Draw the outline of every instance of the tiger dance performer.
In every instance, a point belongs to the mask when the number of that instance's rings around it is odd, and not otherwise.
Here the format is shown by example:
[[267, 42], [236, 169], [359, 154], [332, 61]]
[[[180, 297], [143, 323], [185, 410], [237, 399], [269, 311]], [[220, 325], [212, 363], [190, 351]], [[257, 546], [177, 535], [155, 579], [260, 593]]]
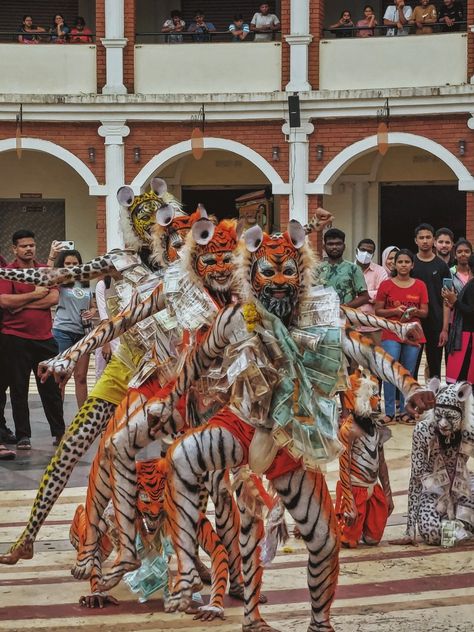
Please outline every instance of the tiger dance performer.
[[412, 441], [411, 472], [408, 494], [408, 515], [406, 533], [402, 538], [391, 540], [389, 544], [406, 544], [417, 545], [417, 530], [426, 544], [439, 546], [442, 542], [443, 521], [450, 532], [451, 544], [466, 540], [474, 536], [474, 499], [473, 476], [467, 467], [468, 458], [474, 456], [474, 408], [471, 384], [464, 382], [442, 386], [437, 378], [433, 378], [428, 385], [435, 393], [435, 407], [414, 428]]
[[[26, 528], [8, 552], [0, 557], [0, 564], [16, 564], [19, 559], [31, 559], [33, 555], [33, 545], [39, 531], [54, 504], [67, 483], [74, 467], [105, 426], [127, 391], [128, 383], [135, 372], [143, 354], [133, 343], [133, 354], [126, 344], [120, 344], [120, 354], [112, 358], [86, 401], [69, 426], [61, 442], [43, 475]], [[153, 179], [151, 191], [135, 198], [130, 187], [122, 187], [118, 193], [119, 202], [126, 203], [127, 211], [122, 223], [127, 240], [136, 246], [141, 245], [147, 259], [152, 248], [159, 266], [163, 267], [175, 259], [191, 220], [180, 211], [178, 203], [166, 190], [166, 183], [160, 179]], [[92, 332], [67, 351], [55, 357], [61, 368], [56, 373], [63, 382], [69, 377], [79, 356], [90, 352], [122, 333], [136, 322], [149, 316], [159, 309], [159, 289], [155, 289], [149, 297], [139, 304], [135, 295], [129, 308], [122, 311], [108, 323], [102, 323]], [[117, 274], [114, 262], [133, 255], [132, 251], [118, 252], [107, 254], [81, 266], [63, 269], [45, 268], [40, 269], [0, 270], [2, 276], [20, 275], [20, 280], [30, 279], [34, 284], [49, 285], [76, 280], [89, 280], [105, 274]], [[128, 273], [132, 285], [137, 285], [137, 276], [143, 280], [149, 271], [143, 263], [132, 256], [133, 266], [123, 272], [126, 277]], [[52, 372], [50, 360], [42, 367], [44, 380]], [[154, 225], [158, 213], [163, 225]]]
[[[385, 461], [383, 445], [391, 436], [389, 428], [381, 427], [373, 417], [379, 400], [378, 393], [379, 388], [377, 379], [367, 373], [358, 370], [350, 376], [350, 388], [343, 393], [345, 409], [349, 412], [339, 431], [339, 437], [344, 448], [339, 458], [340, 479], [337, 483], [336, 492], [336, 509], [341, 531], [341, 545], [355, 549], [361, 539], [368, 545], [377, 545], [383, 536], [388, 517], [393, 511], [393, 503], [387, 466]], [[378, 482], [380, 478], [382, 487]]]
[[[120, 542], [119, 554], [111, 571], [100, 584], [101, 591], [107, 591], [119, 582], [124, 573], [136, 568], [138, 564], [135, 547], [135, 502], [136, 494], [134, 457], [139, 450], [150, 442], [146, 418], [145, 405], [150, 397], [160, 394], [163, 398], [171, 390], [173, 382], [163, 388], [153, 379], [135, 391], [130, 391], [127, 397], [132, 399], [122, 404], [109, 424], [90, 473], [86, 507], [87, 523], [84, 541], [79, 549], [77, 562], [72, 572], [77, 579], [88, 577], [95, 563], [98, 544], [102, 530], [102, 516], [109, 499], [113, 497]], [[192, 274], [186, 274], [202, 293], [202, 297], [211, 303], [210, 324], [217, 312], [215, 306], [221, 307], [231, 302], [234, 277], [233, 252], [238, 242], [235, 220], [223, 220], [216, 227], [211, 221], [202, 219], [193, 225], [185, 251], [184, 259], [191, 261], [190, 265], [183, 265], [183, 271], [190, 270]], [[216, 528], [229, 555], [230, 585], [229, 594], [238, 597], [243, 595], [238, 544], [238, 516], [230, 494], [226, 493], [221, 480], [209, 482], [216, 510]], [[183, 396], [175, 407], [174, 415], [178, 421], [175, 433], [183, 426], [187, 413]], [[145, 437], [136, 434], [136, 428], [141, 426], [146, 429]], [[195, 335], [199, 338], [203, 334], [198, 330]], [[196, 242], [193, 236], [199, 235]]]
[[[166, 518], [163, 507], [165, 481], [167, 474], [167, 464], [165, 458], [140, 461], [136, 462], [137, 476], [136, 524], [141, 541], [147, 551], [159, 553], [163, 546], [163, 538], [167, 537]], [[223, 602], [228, 576], [228, 559], [227, 552], [205, 515], [207, 501], [202, 507], [198, 531], [198, 543], [209, 556], [211, 560], [211, 592], [209, 606], [190, 610], [190, 614], [195, 614], [198, 619], [208, 620], [223, 616]], [[103, 594], [97, 588], [101, 577], [100, 566], [93, 568], [90, 580], [91, 586], [91, 594], [80, 597], [79, 604], [91, 608], [103, 608], [106, 604]], [[84, 505], [78, 505], [70, 530], [70, 540], [77, 551], [83, 538], [86, 527], [86, 517]], [[113, 548], [112, 542], [117, 543], [118, 535], [113, 519], [108, 524], [108, 530], [100, 536], [99, 553], [101, 563], [109, 556]], [[107, 596], [107, 602], [118, 604], [117, 600], [111, 596]]]
[[[166, 510], [171, 519], [173, 541], [178, 557], [178, 574], [172, 596], [167, 606], [168, 610], [187, 609], [192, 591], [200, 588], [200, 581], [194, 565], [193, 544], [197, 536], [199, 479], [206, 471], [223, 470], [243, 465], [250, 460], [253, 464], [265, 463], [263, 468], [298, 525], [309, 550], [311, 572], [308, 578], [312, 603], [312, 617], [309, 631], [332, 629], [329, 619], [329, 610], [333, 599], [338, 571], [338, 540], [336, 519], [324, 478], [318, 468], [304, 469], [302, 465], [304, 450], [299, 452], [295, 441], [286, 440], [296, 458], [286, 450], [269, 449], [265, 436], [272, 438], [274, 419], [266, 430], [265, 423], [258, 428], [259, 434], [232, 411], [239, 410], [235, 398], [231, 408], [225, 406], [202, 428], [190, 431], [167, 452], [172, 471], [166, 486]], [[247, 231], [246, 240], [252, 251], [247, 257], [244, 269], [254, 299], [258, 298], [270, 312], [259, 306], [259, 313], [264, 315], [266, 327], [272, 328], [280, 344], [291, 343], [291, 337], [283, 323], [291, 325], [310, 285], [312, 263], [309, 248], [305, 245], [303, 227], [293, 220], [284, 236], [255, 235], [255, 230]], [[148, 411], [155, 424], [152, 428], [137, 429], [133, 436], [147, 437], [164, 432], [171, 434], [178, 428], [172, 412], [181, 395], [206, 374], [213, 363], [221, 361], [226, 348], [235, 344], [235, 332], [242, 332], [242, 324], [247, 323], [251, 330], [258, 318], [249, 306], [232, 305], [221, 311], [212, 328], [201, 343], [195, 346], [177, 380], [173, 391], [165, 401], [149, 401]], [[406, 395], [411, 409], [421, 411], [431, 405], [432, 395], [423, 391], [405, 370], [381, 349], [355, 331], [345, 331], [342, 337], [342, 351], [384, 379], [392, 381]], [[244, 631], [269, 632], [273, 630], [261, 618], [258, 607], [262, 570], [259, 563], [260, 551], [259, 543], [263, 531], [261, 522], [246, 515], [245, 506], [239, 503], [241, 514], [241, 551], [244, 562], [245, 598]], [[257, 450], [251, 445], [254, 434], [266, 451]], [[303, 344], [306, 332], [294, 331], [293, 335]], [[267, 366], [266, 376], [271, 380], [272, 368]], [[274, 345], [270, 344], [274, 357], [279, 357]], [[265, 371], [265, 362], [258, 367]], [[324, 580], [315, 579], [324, 573]], [[249, 336], [255, 342], [256, 333]], [[306, 376], [300, 366], [301, 377]]]

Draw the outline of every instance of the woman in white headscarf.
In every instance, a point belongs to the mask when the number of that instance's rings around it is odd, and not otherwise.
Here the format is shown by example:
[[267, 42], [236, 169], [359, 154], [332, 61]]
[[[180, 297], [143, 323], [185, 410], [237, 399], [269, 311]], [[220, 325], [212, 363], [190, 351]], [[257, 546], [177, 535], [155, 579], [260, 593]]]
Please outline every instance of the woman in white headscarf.
[[396, 252], [400, 249], [396, 246], [389, 246], [383, 250], [382, 257], [382, 265], [389, 275], [390, 276], [395, 267], [395, 258]]

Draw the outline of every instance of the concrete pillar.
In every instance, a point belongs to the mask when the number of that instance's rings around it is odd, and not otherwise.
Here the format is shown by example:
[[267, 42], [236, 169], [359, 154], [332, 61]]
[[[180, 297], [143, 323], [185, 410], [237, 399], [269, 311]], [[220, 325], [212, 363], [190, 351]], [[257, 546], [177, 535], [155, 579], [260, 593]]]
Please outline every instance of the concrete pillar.
[[102, 125], [98, 130], [99, 135], [104, 137], [105, 151], [105, 165], [106, 187], [107, 191], [106, 200], [106, 234], [107, 250], [124, 247], [123, 236], [120, 229], [120, 206], [116, 198], [116, 194], [119, 187], [124, 185], [125, 170], [124, 159], [124, 146], [123, 139], [130, 133], [130, 129], [125, 125], [126, 120], [114, 120], [112, 121], [102, 121]]
[[288, 123], [283, 124], [282, 131], [287, 137], [289, 144], [289, 173], [290, 199], [289, 218], [298, 220], [303, 224], [307, 223], [308, 219], [308, 197], [306, 193], [306, 189], [309, 175], [309, 140], [308, 136], [314, 131], [314, 126], [310, 123], [308, 119], [302, 119], [300, 128], [290, 128]]
[[292, 0], [290, 10], [290, 27], [291, 33], [284, 38], [290, 47], [290, 80], [286, 87], [286, 92], [298, 92], [312, 90], [308, 80], [308, 48], [313, 38], [309, 29], [309, 0]]
[[126, 94], [127, 90], [123, 81], [123, 50], [127, 43], [127, 39], [124, 36], [124, 0], [105, 0], [105, 37], [101, 41], [106, 50], [106, 84], [101, 91], [105, 94]]

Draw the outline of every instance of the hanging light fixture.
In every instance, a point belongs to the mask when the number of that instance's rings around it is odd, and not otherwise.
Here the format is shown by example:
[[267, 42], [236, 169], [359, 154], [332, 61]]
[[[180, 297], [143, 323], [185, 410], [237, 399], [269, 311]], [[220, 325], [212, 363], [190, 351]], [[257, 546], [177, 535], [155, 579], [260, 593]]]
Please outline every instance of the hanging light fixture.
[[280, 149], [278, 146], [274, 146], [273, 148], [272, 146], [272, 159], [275, 163], [276, 162], [280, 160]]

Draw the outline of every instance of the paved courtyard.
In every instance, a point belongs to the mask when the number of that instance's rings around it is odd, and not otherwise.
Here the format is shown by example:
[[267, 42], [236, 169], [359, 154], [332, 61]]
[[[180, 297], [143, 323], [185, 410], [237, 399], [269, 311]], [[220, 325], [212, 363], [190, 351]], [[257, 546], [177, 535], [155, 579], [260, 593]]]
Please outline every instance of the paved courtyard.
[[[409, 629], [415, 632], [467, 632], [473, 630], [474, 594], [474, 545], [448, 549], [433, 548], [422, 545], [416, 548], [387, 545], [387, 540], [400, 535], [404, 530], [409, 472], [409, 453], [411, 428], [395, 425], [387, 453], [395, 500], [395, 509], [380, 547], [342, 551], [339, 587], [333, 609], [333, 622], [337, 632], [395, 632]], [[84, 500], [85, 488], [91, 453], [76, 469], [70, 482], [43, 528], [36, 546], [34, 559], [20, 562], [14, 567], [0, 566], [0, 631], [16, 632], [39, 630], [51, 632], [73, 629], [83, 632], [131, 632], [136, 630], [198, 632], [217, 629], [221, 632], [238, 632], [241, 628], [241, 603], [228, 599], [226, 606], [226, 620], [202, 625], [183, 614], [171, 615], [163, 613], [162, 601], [158, 596], [141, 605], [123, 583], [111, 592], [120, 600], [120, 605], [102, 610], [88, 611], [77, 606], [79, 596], [88, 593], [88, 582], [76, 582], [69, 573], [75, 554], [68, 540], [69, 524], [76, 505]], [[40, 476], [53, 452], [52, 440], [37, 396], [33, 394], [31, 401], [33, 434], [31, 454], [19, 454], [15, 461], [0, 463], [0, 552], [5, 551], [20, 533], [26, 521]], [[264, 588], [269, 603], [261, 609], [270, 624], [283, 632], [306, 632], [309, 617], [308, 596], [305, 585], [306, 555], [302, 542], [292, 539], [285, 550], [279, 552], [271, 568], [265, 571]], [[66, 421], [70, 420], [76, 410], [70, 389], [66, 399]], [[334, 463], [329, 469], [328, 478], [331, 491], [335, 489], [336, 467]]]

